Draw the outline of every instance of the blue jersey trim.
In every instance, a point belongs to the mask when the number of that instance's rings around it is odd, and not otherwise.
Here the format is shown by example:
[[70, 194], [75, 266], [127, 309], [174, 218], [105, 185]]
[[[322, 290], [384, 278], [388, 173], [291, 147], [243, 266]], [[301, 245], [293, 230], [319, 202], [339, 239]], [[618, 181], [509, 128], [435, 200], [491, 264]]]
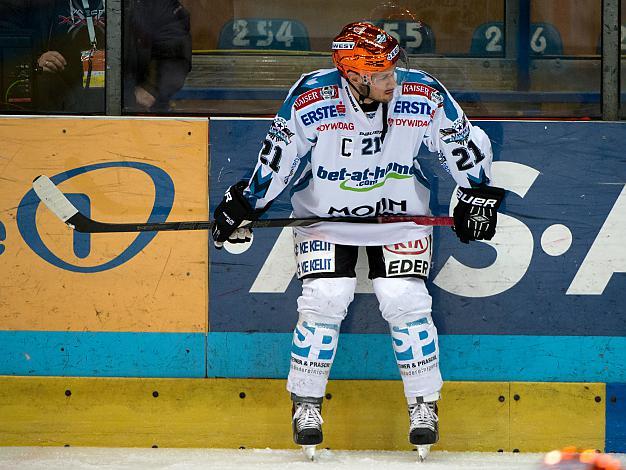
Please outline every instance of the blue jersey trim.
[[293, 196], [296, 192], [299, 192], [307, 188], [309, 183], [312, 179], [313, 175], [312, 169], [308, 170], [303, 176], [292, 188], [289, 196]]
[[413, 81], [412, 76], [416, 76], [416, 81], [417, 81], [434, 88], [442, 94], [444, 112], [447, 118], [454, 121], [460, 117], [457, 110], [453, 103], [450, 95], [439, 81], [431, 75], [423, 71], [412, 70], [408, 74], [407, 81]]
[[321, 75], [317, 75], [321, 72], [318, 70], [302, 77], [301, 79], [289, 94], [276, 115], [288, 120], [291, 118], [292, 107], [299, 96], [310, 90], [324, 86], [333, 85], [341, 86], [341, 76], [337, 70]]

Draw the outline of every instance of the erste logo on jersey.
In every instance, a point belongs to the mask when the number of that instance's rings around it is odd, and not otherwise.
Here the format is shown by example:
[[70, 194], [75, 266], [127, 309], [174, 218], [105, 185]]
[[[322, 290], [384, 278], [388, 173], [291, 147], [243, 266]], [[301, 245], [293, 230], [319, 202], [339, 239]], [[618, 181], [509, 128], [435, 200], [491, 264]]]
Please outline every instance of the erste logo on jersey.
[[[428, 102], [424, 101], [403, 100], [399, 100], [394, 103], [392, 113], [395, 115], [407, 115], [428, 116], [432, 119], [435, 112]], [[395, 117], [388, 117], [388, 126], [422, 127], [428, 127], [431, 119], [416, 119]]]
[[326, 100], [335, 99], [339, 97], [338, 86], [334, 85], [330, 85], [332, 86], [327, 86], [310, 90], [300, 96], [295, 100], [294, 104], [294, 108], [298, 110], [317, 102], [322, 100]]
[[304, 113], [300, 117], [302, 122], [306, 127], [320, 121], [346, 116], [346, 107], [341, 101], [337, 104], [327, 105], [318, 107], [314, 110]]
[[404, 114], [427, 115], [431, 115], [432, 111], [431, 106], [427, 102], [423, 101], [422, 102], [409, 100], [399, 100], [394, 103], [393, 112], [395, 114]]

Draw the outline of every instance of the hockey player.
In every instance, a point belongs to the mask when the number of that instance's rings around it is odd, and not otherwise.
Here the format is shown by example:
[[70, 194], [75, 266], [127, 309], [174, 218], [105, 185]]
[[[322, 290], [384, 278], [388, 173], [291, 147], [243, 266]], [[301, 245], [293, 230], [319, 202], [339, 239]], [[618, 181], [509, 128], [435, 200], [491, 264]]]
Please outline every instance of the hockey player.
[[[218, 249], [225, 243], [251, 243], [251, 233], [245, 223], [259, 217], [292, 180], [299, 167], [304, 167], [292, 188], [293, 214], [297, 217], [364, 216], [392, 214], [429, 215], [429, 188], [416, 157], [422, 144], [439, 155], [440, 162], [456, 181], [458, 202], [454, 210], [454, 231], [462, 242], [491, 239], [495, 233], [497, 211], [505, 191], [490, 185], [491, 147], [488, 135], [468, 121], [462, 110], [440, 82], [426, 72], [410, 69], [396, 39], [370, 23], [359, 22], [346, 25], [331, 45], [335, 68], [304, 74], [292, 88], [269, 129], [251, 178], [232, 185], [215, 211], [212, 236]], [[442, 387], [437, 332], [431, 317], [431, 298], [425, 284], [431, 263], [432, 228], [411, 223], [363, 224], [321, 222], [312, 226], [293, 229], [298, 278], [302, 281], [302, 294], [298, 300], [299, 317], [294, 331], [287, 387], [293, 402], [293, 432], [295, 444], [310, 446], [322, 443], [322, 401], [335, 354], [341, 323], [353, 298], [356, 285], [355, 268], [359, 246], [366, 246], [370, 274], [383, 318], [389, 323], [395, 355], [403, 382], [409, 413], [409, 441], [418, 447], [421, 458], [438, 439], [437, 401]]]

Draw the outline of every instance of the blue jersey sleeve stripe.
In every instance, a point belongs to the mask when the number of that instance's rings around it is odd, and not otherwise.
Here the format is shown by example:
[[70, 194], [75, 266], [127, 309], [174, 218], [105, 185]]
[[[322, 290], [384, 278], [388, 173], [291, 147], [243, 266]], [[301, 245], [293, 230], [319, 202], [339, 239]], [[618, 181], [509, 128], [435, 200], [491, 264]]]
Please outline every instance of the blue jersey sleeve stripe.
[[340, 84], [339, 72], [335, 71], [321, 76], [316, 76], [314, 81], [311, 83], [307, 83], [309, 79], [313, 78], [319, 71], [319, 70], [303, 76], [286, 98], [277, 115], [288, 120], [291, 116], [291, 110], [297, 98], [304, 93], [312, 89], [327, 85]]
[[[452, 121], [454, 121], [460, 117], [457, 110], [453, 103], [449, 94], [439, 81], [433, 76], [423, 71], [415, 71], [409, 74], [409, 76], [414, 74], [423, 76], [421, 81], [426, 85], [430, 86], [434, 88], [442, 94], [444, 111], [447, 117]], [[423, 80], [423, 77], [427, 77], [432, 81], [427, 81]]]

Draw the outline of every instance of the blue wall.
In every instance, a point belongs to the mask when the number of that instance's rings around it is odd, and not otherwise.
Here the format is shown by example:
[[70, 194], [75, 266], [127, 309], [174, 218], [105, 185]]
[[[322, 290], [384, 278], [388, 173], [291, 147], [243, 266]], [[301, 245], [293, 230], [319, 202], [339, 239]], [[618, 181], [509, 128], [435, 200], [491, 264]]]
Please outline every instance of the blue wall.
[[[477, 121], [493, 141], [495, 183], [509, 189], [496, 245], [483, 243], [460, 244], [449, 228], [435, 228], [436, 244], [429, 288], [433, 298], [433, 316], [440, 333], [444, 378], [450, 380], [520, 380], [626, 382], [626, 275], [626, 261], [623, 246], [626, 242], [626, 165], [621, 144], [626, 140], [626, 128], [623, 124], [580, 122], [513, 122]], [[253, 248], [242, 257], [211, 249], [210, 293], [209, 376], [283, 377], [287, 370], [289, 334], [297, 320], [296, 301], [301, 285], [278, 268], [282, 261], [272, 252], [281, 229], [257, 229]], [[342, 337], [333, 376], [347, 378], [397, 377], [386, 326], [373, 293], [357, 293], [341, 331], [351, 335]], [[212, 212], [228, 185], [249, 174], [270, 120], [211, 120], [211, 172], [210, 203]], [[432, 213], [447, 214], [454, 187], [452, 179], [439, 168], [435, 156], [424, 152], [422, 160], [433, 189]], [[288, 189], [265, 216], [269, 218], [289, 215]], [[259, 276], [265, 263], [280, 282], [261, 282]], [[466, 288], [474, 280], [479, 287]]]

